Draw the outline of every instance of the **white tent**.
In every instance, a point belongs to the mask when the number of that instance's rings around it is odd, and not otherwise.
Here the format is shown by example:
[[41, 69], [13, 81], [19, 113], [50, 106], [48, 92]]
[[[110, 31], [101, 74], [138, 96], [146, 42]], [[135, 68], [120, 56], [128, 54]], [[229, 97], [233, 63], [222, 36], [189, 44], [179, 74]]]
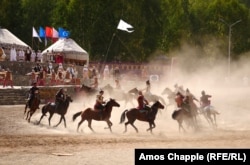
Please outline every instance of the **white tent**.
[[74, 62], [85, 61], [85, 64], [89, 65], [89, 57], [88, 53], [77, 44], [73, 39], [67, 38], [60, 38], [60, 39], [43, 51], [42, 52], [44, 58], [46, 58], [47, 53], [63, 53], [64, 57], [65, 60], [68, 61], [70, 60]]
[[7, 48], [11, 48], [13, 46], [17, 49], [25, 49], [30, 46], [27, 45], [27, 44], [22, 41], [8, 30], [6, 29], [0, 29], [0, 47]]

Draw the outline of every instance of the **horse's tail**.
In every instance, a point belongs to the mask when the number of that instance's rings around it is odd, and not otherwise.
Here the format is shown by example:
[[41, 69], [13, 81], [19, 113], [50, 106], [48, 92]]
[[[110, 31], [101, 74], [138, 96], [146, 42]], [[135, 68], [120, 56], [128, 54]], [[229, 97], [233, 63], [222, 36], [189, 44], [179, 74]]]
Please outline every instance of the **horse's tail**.
[[126, 111], [127, 112], [128, 112], [127, 108], [121, 115], [120, 120], [120, 124], [122, 124], [125, 120]]
[[72, 119], [73, 119], [74, 122], [76, 118], [81, 115], [82, 111], [81, 111], [79, 112], [78, 112], [74, 114]]

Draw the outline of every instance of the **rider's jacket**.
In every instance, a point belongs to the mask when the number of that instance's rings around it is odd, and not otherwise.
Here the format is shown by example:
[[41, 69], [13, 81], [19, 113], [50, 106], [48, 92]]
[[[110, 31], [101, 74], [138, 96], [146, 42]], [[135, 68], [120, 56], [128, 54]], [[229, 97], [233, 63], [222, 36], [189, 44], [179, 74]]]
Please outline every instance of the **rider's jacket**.
[[56, 98], [56, 102], [61, 101], [63, 101], [65, 97], [65, 94], [63, 92], [59, 91], [58, 93], [57, 91]]
[[39, 89], [40, 88], [33, 86], [34, 87], [30, 88], [29, 94], [31, 95], [28, 97], [33, 98], [35, 96], [36, 90], [38, 93]]
[[99, 109], [103, 107], [103, 103], [104, 105], [105, 103], [104, 99], [103, 101], [104, 97], [102, 95], [98, 94], [96, 100], [96, 102], [94, 106], [94, 109]]
[[137, 99], [138, 103], [138, 105], [137, 109], [141, 110], [142, 109], [146, 106], [144, 105], [148, 105], [148, 101], [145, 99], [143, 95], [139, 95]]

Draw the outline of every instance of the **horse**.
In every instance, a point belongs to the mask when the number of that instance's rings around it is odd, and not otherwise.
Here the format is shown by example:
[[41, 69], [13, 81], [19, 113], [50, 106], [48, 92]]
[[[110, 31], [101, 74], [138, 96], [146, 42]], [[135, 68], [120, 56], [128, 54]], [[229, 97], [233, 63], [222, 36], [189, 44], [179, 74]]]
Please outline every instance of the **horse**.
[[[32, 116], [39, 107], [40, 102], [40, 98], [39, 93], [35, 93], [34, 97], [31, 103], [31, 104], [30, 108], [28, 105], [28, 101], [25, 106], [24, 116], [26, 114], [26, 110], [27, 112], [27, 114], [26, 119], [29, 123]], [[29, 110], [27, 111], [27, 107], [29, 107]]]
[[42, 108], [42, 116], [40, 118], [39, 122], [36, 124], [40, 124], [41, 121], [44, 116], [46, 116], [46, 114], [48, 111], [50, 115], [48, 119], [49, 125], [50, 127], [51, 125], [51, 118], [53, 117], [54, 113], [56, 113], [60, 115], [61, 116], [60, 120], [57, 125], [53, 126], [56, 127], [60, 124], [63, 119], [64, 121], [64, 125], [66, 129], [66, 122], [65, 115], [67, 112], [68, 108], [70, 104], [70, 102], [74, 102], [73, 101], [70, 95], [66, 95], [66, 97], [64, 101], [59, 104], [57, 108], [56, 107], [55, 103], [49, 102], [45, 105]]
[[128, 102], [132, 104], [132, 106], [134, 106], [133, 99], [136, 99], [134, 95], [130, 93], [127, 93], [120, 89], [116, 89], [114, 88], [109, 84], [108, 84], [101, 89], [105, 91], [106, 90], [107, 90], [110, 96], [115, 97], [117, 101], [123, 101], [124, 99], [125, 103], [125, 107], [126, 106]]
[[[145, 99], [147, 99], [148, 102], [153, 102], [153, 103], [157, 101], [161, 101], [166, 107], [167, 105], [164, 99], [160, 96], [152, 94], [146, 94], [144, 95]], [[134, 88], [130, 90], [129, 89], [128, 93], [132, 93], [138, 95], [139, 91], [137, 88]]]
[[167, 107], [173, 105], [176, 107], [175, 96], [176, 96], [175, 92], [174, 92], [169, 88], [168, 87], [164, 89], [161, 94], [163, 95], [167, 94], [168, 96], [167, 95], [168, 101], [169, 102], [167, 106]]
[[136, 119], [141, 121], [148, 122], [149, 124], [149, 128], [146, 130], [149, 131], [152, 133], [152, 129], [156, 127], [154, 120], [155, 120], [156, 116], [157, 112], [158, 114], [158, 109], [164, 109], [164, 105], [163, 105], [158, 101], [157, 101], [151, 106], [151, 110], [148, 113], [148, 114], [140, 112], [137, 108], [127, 109], [121, 114], [120, 120], [120, 124], [124, 122], [125, 120], [125, 116], [126, 116], [128, 120], [125, 124], [125, 128], [124, 133], [127, 132], [127, 125], [129, 124], [133, 125], [132, 126], [136, 131], [138, 134], [138, 130], [137, 128], [134, 124], [134, 123]]
[[216, 115], [217, 115], [221, 114], [216, 110], [214, 106], [209, 105], [203, 108], [199, 108], [200, 114], [202, 114], [211, 126], [216, 127], [217, 127]]
[[120, 107], [120, 104], [114, 99], [110, 98], [110, 100], [105, 104], [104, 109], [101, 113], [101, 116], [99, 110], [95, 110], [91, 108], [88, 108], [83, 111], [78, 112], [73, 115], [73, 121], [75, 121], [78, 116], [81, 116], [81, 120], [78, 124], [77, 128], [77, 132], [79, 132], [79, 128], [82, 123], [86, 120], [88, 121], [88, 126], [92, 132], [95, 132], [91, 126], [92, 120], [101, 121], [106, 121], [109, 129], [110, 129], [110, 132], [112, 132], [111, 126], [113, 125], [111, 121], [110, 120], [111, 114], [113, 107]]
[[186, 122], [188, 123], [186, 124], [191, 124], [191, 126], [195, 127], [195, 125], [192, 114], [183, 108], [179, 108], [179, 109], [174, 110], [172, 114], [172, 119], [176, 120], [178, 123], [179, 127], [179, 131], [180, 133], [182, 129], [185, 133], [186, 131], [182, 124], [184, 120]]

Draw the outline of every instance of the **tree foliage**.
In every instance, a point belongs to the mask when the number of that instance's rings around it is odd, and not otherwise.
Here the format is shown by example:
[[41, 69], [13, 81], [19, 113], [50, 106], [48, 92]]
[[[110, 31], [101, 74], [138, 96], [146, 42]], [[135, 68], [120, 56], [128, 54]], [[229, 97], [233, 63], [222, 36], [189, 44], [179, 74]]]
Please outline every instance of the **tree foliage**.
[[[239, 58], [240, 54], [244, 53], [250, 50], [249, 38], [250, 34], [248, 29], [250, 21], [249, 2], [245, 0], [212, 0], [208, 1], [190, 0], [177, 0], [179, 1], [167, 0], [118, 1], [106, 0], [97, 0], [93, 1], [85, 0], [46, 0], [17, 0], [13, 1], [5, 0], [0, 1], [0, 9], [1, 19], [0, 26], [8, 29], [28, 44], [37, 49], [45, 49], [44, 44], [37, 45], [33, 45], [32, 38], [32, 27], [36, 28], [50, 26], [55, 28], [64, 27], [70, 31], [70, 36], [91, 55], [90, 58], [95, 61], [119, 61], [144, 62], [154, 56], [159, 55], [159, 51], [167, 56], [171, 56], [170, 52], [181, 47], [184, 42], [199, 48], [201, 57], [209, 57], [212, 59], [219, 58], [211, 51], [207, 51], [208, 48], [220, 47], [226, 54], [228, 43], [228, 39], [229, 25], [240, 19], [242, 21], [232, 28], [232, 50], [234, 59]], [[135, 31], [131, 33], [118, 30], [117, 27], [120, 18], [132, 25]], [[221, 42], [217, 44], [211, 42], [216, 40]]]

